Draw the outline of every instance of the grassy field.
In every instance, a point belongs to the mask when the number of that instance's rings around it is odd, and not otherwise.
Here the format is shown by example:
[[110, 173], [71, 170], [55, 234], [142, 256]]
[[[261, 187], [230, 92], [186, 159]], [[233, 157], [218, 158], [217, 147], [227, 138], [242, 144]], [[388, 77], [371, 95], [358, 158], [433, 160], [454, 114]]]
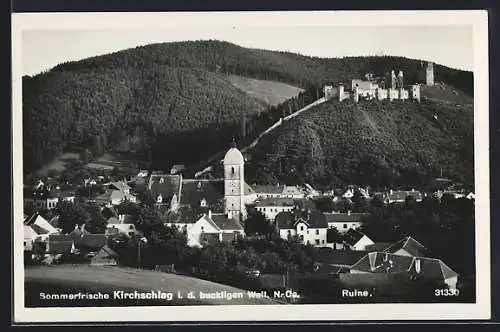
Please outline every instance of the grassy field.
[[67, 163], [70, 161], [74, 160], [78, 160], [80, 157], [78, 153], [76, 153], [69, 152], [63, 154], [57, 158], [53, 160], [53, 161], [37, 171], [36, 174], [40, 176], [46, 176], [50, 170], [53, 170], [57, 172], [63, 172], [66, 168]]
[[234, 86], [250, 95], [267, 103], [267, 104], [275, 106], [297, 95], [304, 90], [291, 85], [283, 83], [271, 81], [254, 79], [234, 75], [230, 75], [229, 80]]
[[[246, 291], [225, 285], [191, 277], [146, 270], [109, 266], [69, 265], [59, 265], [55, 266], [25, 267], [25, 307], [105, 306], [137, 306], [160, 305], [223, 305], [274, 304], [279, 303], [268, 299], [250, 299]], [[100, 292], [109, 294], [111, 300], [45, 300], [41, 299], [40, 293], [77, 293], [79, 292]], [[121, 290], [128, 292], [142, 292], [161, 291], [167, 293], [173, 293], [173, 298], [159, 300], [113, 299], [113, 292]], [[200, 292], [206, 293], [220, 292], [244, 294], [242, 298], [235, 298], [230, 300], [225, 298], [209, 299], [200, 299]], [[195, 295], [195, 299], [187, 299], [187, 295], [190, 291]], [[182, 298], [177, 297], [178, 291]]]

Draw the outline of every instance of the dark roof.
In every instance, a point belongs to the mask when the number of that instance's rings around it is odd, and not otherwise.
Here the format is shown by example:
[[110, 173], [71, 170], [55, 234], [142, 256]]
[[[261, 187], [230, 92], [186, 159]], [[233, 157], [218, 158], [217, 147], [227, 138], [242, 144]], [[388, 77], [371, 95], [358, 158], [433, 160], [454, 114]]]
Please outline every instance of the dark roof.
[[106, 236], [103, 234], [89, 234], [83, 236], [76, 240], [75, 241], [75, 245], [79, 247], [85, 247], [89, 249], [97, 249], [101, 248], [106, 244], [107, 240]]
[[94, 257], [95, 258], [99, 259], [100, 258], [118, 258], [118, 254], [107, 245], [104, 245]]
[[369, 215], [370, 214], [364, 213], [353, 213], [349, 214], [345, 213], [324, 213], [325, 218], [328, 223], [333, 222], [358, 222], [362, 221], [363, 218]]
[[394, 253], [401, 249], [407, 251], [410, 255], [415, 256], [424, 256], [426, 251], [427, 251], [426, 247], [422, 245], [422, 244], [411, 237], [409, 236], [408, 236], [388, 247], [384, 250], [383, 251]]
[[218, 201], [224, 197], [224, 182], [220, 180], [183, 180], [182, 183], [181, 195], [181, 199], [180, 203], [183, 205], [195, 206], [199, 206], [202, 199], [206, 200], [208, 206], [215, 205]]
[[352, 266], [362, 258], [369, 252], [365, 251], [361, 251], [339, 250], [333, 250], [329, 252], [327, 251], [319, 251], [317, 259], [320, 263], [328, 265], [335, 265]]
[[316, 204], [313, 200], [307, 199], [303, 198], [305, 199], [295, 199], [294, 202], [298, 210], [307, 211], [305, 210], [316, 211], [318, 210]]
[[112, 187], [117, 189], [118, 190], [123, 191], [130, 190], [131, 188], [128, 184], [122, 181], [119, 181], [115, 182], [111, 182], [109, 185], [110, 189]]
[[242, 225], [234, 218], [230, 219], [226, 217], [228, 216], [224, 214], [212, 214], [211, 218], [214, 223], [216, 224], [219, 229], [224, 230], [243, 230], [243, 229]]
[[80, 228], [76, 228], [71, 232], [68, 234], [75, 238], [76, 237], [81, 237], [85, 235], [90, 234], [89, 232], [84, 229], [85, 230], [81, 230]]
[[371, 252], [360, 260], [360, 261], [353, 266], [352, 269], [365, 272], [380, 273], [399, 273], [407, 271], [412, 267], [414, 257], [408, 256], [390, 254], [390, 253], [375, 252]]
[[284, 187], [283, 185], [255, 185], [251, 188], [257, 193], [266, 194], [279, 194], [283, 193]]
[[275, 221], [276, 224], [279, 229], [294, 229], [297, 222], [305, 222], [309, 228], [327, 228], [328, 226], [326, 220], [324, 216], [321, 212], [317, 211], [309, 212], [281, 212], [277, 214]]
[[420, 263], [421, 272], [420, 273], [424, 278], [441, 280], [442, 279], [449, 279], [447, 278], [458, 276], [458, 274], [445, 264], [445, 263], [438, 259], [419, 257]]
[[72, 235], [66, 234], [51, 234], [50, 236], [49, 234], [48, 241], [51, 242], [72, 242], [74, 241], [74, 237]]
[[281, 206], [294, 206], [294, 200], [290, 198], [264, 198], [256, 201], [255, 204], [256, 207]]
[[39, 235], [45, 234], [49, 233], [49, 231], [43, 228], [36, 224], [33, 224], [29, 226]]
[[155, 198], [161, 194], [163, 199], [171, 199], [175, 193], [177, 196], [179, 193], [179, 188], [181, 184], [181, 178], [179, 175], [151, 174], [149, 182], [148, 187]]
[[383, 251], [389, 247], [393, 245], [393, 243], [385, 242], [379, 242], [369, 245], [367, 245], [365, 249], [368, 251]]
[[292, 229], [295, 227], [293, 226], [294, 214], [291, 212], [280, 212], [276, 215], [275, 222], [276, 226], [280, 229]]
[[47, 252], [53, 254], [60, 254], [71, 253], [72, 248], [73, 244], [73, 241], [50, 241], [50, 242], [47, 248]]
[[365, 234], [362, 233], [357, 230], [350, 228], [344, 235], [344, 242], [352, 246], [356, 244]]
[[101, 211], [102, 216], [106, 219], [108, 219], [111, 217], [118, 217], [118, 213], [116, 211], [113, 207], [104, 207]]

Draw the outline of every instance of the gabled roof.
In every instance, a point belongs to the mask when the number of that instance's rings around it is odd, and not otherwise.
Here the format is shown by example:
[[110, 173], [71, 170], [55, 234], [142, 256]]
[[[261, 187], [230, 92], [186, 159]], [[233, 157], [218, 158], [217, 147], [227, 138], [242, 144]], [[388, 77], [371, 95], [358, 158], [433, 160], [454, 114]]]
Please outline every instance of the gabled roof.
[[24, 225], [24, 239], [33, 239], [37, 237], [38, 237], [39, 234], [30, 226], [26, 225]]
[[112, 187], [116, 188], [118, 190], [123, 191], [127, 191], [131, 189], [131, 187], [126, 183], [122, 181], [118, 181], [116, 182], [112, 182], [109, 184], [111, 188]]
[[101, 248], [106, 244], [107, 240], [106, 236], [103, 234], [87, 234], [89, 235], [85, 235], [77, 240], [75, 240], [75, 245], [81, 247], [85, 247], [89, 249], [97, 249]]
[[148, 187], [151, 192], [155, 198], [159, 195], [163, 196], [163, 200], [172, 198], [174, 194], [179, 196], [179, 192], [181, 184], [181, 175], [157, 174], [152, 174], [149, 180]]
[[264, 199], [260, 199], [255, 202], [255, 206], [258, 207], [282, 206], [293, 207], [294, 205], [294, 200], [290, 198], [262, 198]]
[[364, 257], [352, 267], [352, 269], [365, 272], [378, 273], [399, 273], [409, 271], [413, 263], [414, 257], [408, 256], [396, 255], [388, 253], [375, 252], [371, 252]]
[[383, 251], [392, 253], [396, 253], [398, 250], [402, 249], [406, 251], [413, 256], [420, 256], [418, 257], [424, 256], [426, 251], [427, 251], [426, 247], [416, 240], [410, 236], [408, 236], [388, 247]]
[[114, 208], [115, 207], [110, 206], [106, 206], [102, 208], [101, 212], [102, 216], [106, 219], [108, 219], [111, 217], [118, 217], [118, 213], [117, 212]]
[[328, 228], [325, 217], [321, 212], [317, 211], [309, 212], [281, 212], [277, 214], [276, 219], [276, 224], [279, 229], [295, 229], [297, 222], [303, 222], [307, 224], [309, 228], [315, 228], [313, 229], [324, 228]]
[[111, 258], [115, 259], [119, 257], [118, 254], [107, 245], [106, 245], [102, 247], [93, 258], [93, 260], [96, 259], [107, 259]]
[[366, 246], [365, 249], [368, 251], [383, 251], [393, 245], [393, 243], [387, 242], [376, 242], [378, 243], [371, 244]]
[[414, 260], [419, 259], [420, 261], [420, 267], [421, 271], [420, 273], [424, 278], [444, 280], [449, 278], [458, 276], [459, 275], [442, 261], [438, 259], [419, 257]]
[[287, 186], [285, 185], [282, 193], [285, 195], [303, 195], [303, 192], [296, 186]]
[[364, 234], [357, 230], [351, 228], [351, 229], [348, 230], [344, 236], [344, 242], [348, 244], [349, 245], [353, 246], [361, 240], [365, 234]]
[[244, 185], [244, 195], [248, 195], [255, 194], [255, 192], [253, 188], [245, 182]]
[[58, 232], [58, 230], [54, 227], [45, 219], [38, 213], [37, 212], [28, 217], [24, 222], [24, 224], [27, 225], [32, 226], [37, 233], [40, 232], [39, 234], [54, 233]]
[[212, 213], [211, 218], [214, 224], [221, 230], [231, 230], [238, 231], [243, 230], [243, 228], [239, 221], [233, 218], [229, 219], [226, 214], [213, 214]]
[[328, 223], [337, 222], [339, 223], [360, 222], [366, 217], [370, 215], [366, 213], [349, 213], [351, 214], [345, 213], [324, 213], [325, 218]]
[[121, 224], [120, 220], [116, 217], [111, 217], [107, 219], [107, 224]]
[[199, 206], [202, 199], [206, 200], [207, 205], [213, 205], [215, 204], [224, 197], [224, 182], [221, 180], [194, 180], [188, 179], [182, 181], [181, 197], [180, 204], [184, 205], [195, 206]]

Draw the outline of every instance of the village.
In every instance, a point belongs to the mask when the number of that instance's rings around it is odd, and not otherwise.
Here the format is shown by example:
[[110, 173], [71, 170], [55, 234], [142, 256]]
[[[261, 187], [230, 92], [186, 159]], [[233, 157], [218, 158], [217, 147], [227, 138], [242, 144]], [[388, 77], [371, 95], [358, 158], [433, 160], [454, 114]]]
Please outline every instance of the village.
[[[447, 188], [433, 192], [423, 192], [414, 188], [403, 190], [372, 191], [366, 187], [355, 185], [319, 192], [310, 185], [270, 185], [248, 184], [245, 180], [245, 158], [233, 141], [222, 162], [224, 178], [214, 178], [208, 174], [192, 179], [183, 177], [184, 165], [173, 165], [170, 173], [139, 171], [134, 177], [118, 179], [103, 175], [84, 179], [81, 183], [69, 184], [50, 179], [40, 180], [33, 186], [24, 186], [25, 206], [31, 206], [31, 211], [24, 214], [24, 242], [25, 264], [44, 264], [75, 263], [97, 265], [120, 265], [120, 257], [112, 248], [113, 242], [138, 238], [139, 262], [141, 246], [148, 243], [134, 219], [123, 207], [140, 204], [140, 192], [147, 192], [154, 201], [154, 206], [165, 227], [174, 227], [185, 234], [188, 246], [199, 248], [216, 243], [231, 243], [241, 238], [259, 236], [258, 232], [244, 230], [259, 229], [263, 225], [253, 225], [261, 217], [275, 234], [287, 241], [294, 239], [303, 245], [319, 248], [320, 256], [314, 267], [314, 273], [337, 277], [346, 282], [357, 282], [385, 276], [388, 283], [396, 275], [404, 275], [410, 280], [416, 276], [444, 284], [453, 289], [457, 288], [458, 274], [438, 257], [427, 257], [425, 245], [409, 235], [389, 244], [363, 233], [364, 222], [370, 213], [353, 207], [353, 201], [378, 202], [385, 205], [419, 202], [429, 197], [438, 201], [445, 197], [473, 200], [475, 194], [446, 179], [441, 179]], [[105, 218], [101, 231], [87, 229], [88, 220], [73, 221], [74, 229], [60, 227], [58, 211], [64, 212], [64, 204], [72, 206], [76, 201], [91, 217], [97, 212]], [[259, 277], [262, 271], [248, 270], [250, 276]], [[325, 203], [332, 208], [318, 208]]]

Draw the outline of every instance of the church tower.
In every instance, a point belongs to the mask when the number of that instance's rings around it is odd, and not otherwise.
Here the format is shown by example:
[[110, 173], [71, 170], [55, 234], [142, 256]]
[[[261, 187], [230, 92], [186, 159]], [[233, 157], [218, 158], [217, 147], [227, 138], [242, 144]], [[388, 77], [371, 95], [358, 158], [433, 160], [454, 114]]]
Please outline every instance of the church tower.
[[246, 211], [244, 201], [244, 160], [243, 156], [236, 146], [235, 142], [233, 140], [233, 146], [229, 149], [224, 158], [223, 165], [224, 163], [224, 184], [225, 212], [229, 218], [235, 217], [239, 220], [242, 217], [246, 217]]

